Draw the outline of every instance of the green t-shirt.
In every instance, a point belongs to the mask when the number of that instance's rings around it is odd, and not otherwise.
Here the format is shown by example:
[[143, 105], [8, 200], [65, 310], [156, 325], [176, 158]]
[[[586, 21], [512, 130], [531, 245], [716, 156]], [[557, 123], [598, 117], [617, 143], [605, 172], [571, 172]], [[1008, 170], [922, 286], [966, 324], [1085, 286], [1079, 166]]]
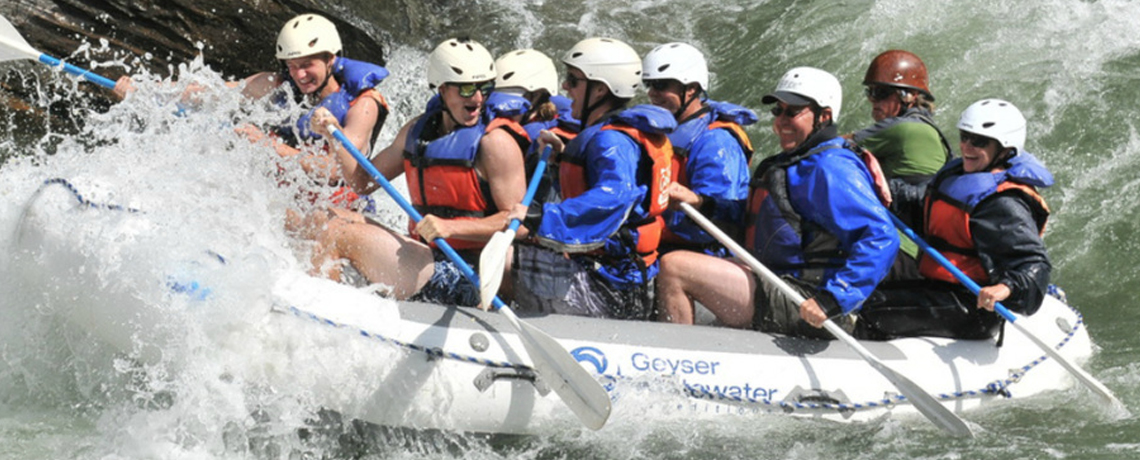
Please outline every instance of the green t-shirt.
[[937, 172], [946, 162], [947, 156], [938, 131], [927, 123], [914, 119], [897, 119], [892, 123], [887, 120], [866, 130], [856, 133], [855, 142], [867, 149], [877, 158], [887, 178], [904, 177], [921, 175], [928, 176]]
[[[910, 116], [913, 112], [909, 112], [903, 116], [886, 119], [869, 128], [855, 133], [854, 141], [871, 152], [878, 160], [883, 172], [887, 179], [899, 177], [910, 178], [917, 176], [931, 176], [941, 169], [947, 159], [947, 153], [937, 129], [916, 117]], [[900, 231], [900, 250], [913, 257], [917, 256], [918, 246]]]

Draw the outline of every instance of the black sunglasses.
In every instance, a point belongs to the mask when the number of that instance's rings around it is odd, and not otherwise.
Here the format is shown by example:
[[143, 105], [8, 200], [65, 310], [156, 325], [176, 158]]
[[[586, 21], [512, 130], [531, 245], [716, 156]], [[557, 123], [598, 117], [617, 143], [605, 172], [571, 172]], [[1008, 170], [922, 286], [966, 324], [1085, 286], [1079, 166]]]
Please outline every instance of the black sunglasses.
[[867, 98], [874, 101], [882, 101], [898, 91], [899, 89], [885, 86], [868, 86], [864, 88], [864, 93]]
[[585, 78], [581, 78], [569, 73], [566, 74], [565, 83], [571, 88], [576, 87], [579, 82], [586, 80]]
[[959, 131], [960, 142], [964, 143], [968, 143], [974, 147], [979, 148], [987, 148], [994, 139], [987, 137], [963, 131]]
[[495, 86], [495, 82], [493, 80], [481, 83], [451, 84], [458, 89], [459, 96], [463, 98], [468, 98], [473, 97], [476, 92], [481, 92], [484, 97], [488, 97], [490, 93], [494, 91]]
[[794, 118], [809, 107], [807, 106], [787, 106], [783, 108], [777, 105], [770, 110], [770, 113], [775, 117], [780, 117], [781, 115], [785, 115], [790, 118]]
[[670, 80], [664, 79], [656, 79], [652, 80], [643, 80], [643, 84], [649, 89], [659, 91], [663, 91], [667, 90], [670, 86]]

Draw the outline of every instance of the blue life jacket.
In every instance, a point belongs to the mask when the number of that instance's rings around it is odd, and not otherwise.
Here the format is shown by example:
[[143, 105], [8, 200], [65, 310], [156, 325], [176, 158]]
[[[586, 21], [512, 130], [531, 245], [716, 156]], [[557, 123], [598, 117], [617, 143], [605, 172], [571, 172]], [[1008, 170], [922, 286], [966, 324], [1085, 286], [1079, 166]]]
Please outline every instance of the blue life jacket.
[[[1031, 211], [1039, 234], [1043, 235], [1050, 211], [1037, 189], [1053, 185], [1052, 174], [1031, 154], [1023, 152], [1006, 161], [1007, 169], [995, 171], [964, 172], [962, 158], [953, 160], [937, 173], [929, 188], [924, 205], [924, 232], [929, 243], [941, 252], [949, 262], [975, 281], [983, 284], [989, 284], [990, 277], [978, 253], [971, 227], [972, 214], [978, 205], [995, 194], [1020, 193]], [[925, 255], [920, 258], [919, 270], [924, 277], [954, 283], [958, 282], [954, 274], [930, 257]]]
[[[293, 125], [280, 126], [275, 132], [286, 142], [294, 146], [301, 141], [309, 141], [320, 139], [320, 135], [310, 131], [310, 119], [317, 108], [324, 107], [334, 115], [342, 126], [352, 103], [366, 91], [374, 89], [389, 75], [388, 70], [381, 66], [365, 62], [357, 61], [338, 56], [334, 64], [332, 75], [340, 85], [339, 90], [322, 99], [315, 107], [299, 117]], [[293, 88], [295, 94], [300, 95], [299, 89], [286, 72], [283, 77]], [[383, 123], [377, 122], [373, 139]], [[278, 103], [283, 105], [286, 101], [279, 98]]]
[[[409, 131], [404, 148], [404, 167], [409, 193], [413, 205], [418, 212], [449, 219], [475, 219], [498, 212], [490, 191], [489, 184], [476, 173], [475, 164], [481, 139], [487, 130], [489, 119], [485, 110], [474, 126], [460, 127], [442, 136], [438, 134], [444, 111], [444, 105], [437, 94], [430, 100], [424, 113]], [[485, 243], [454, 239], [448, 242], [457, 250], [480, 248]]]
[[[559, 252], [566, 252], [589, 258], [599, 273], [615, 287], [625, 288], [644, 284], [657, 274], [656, 246], [660, 228], [655, 236], [646, 234], [660, 219], [662, 189], [669, 184], [669, 164], [671, 153], [666, 134], [677, 126], [672, 114], [658, 107], [639, 105], [610, 116], [604, 121], [585, 128], [566, 147], [561, 160], [560, 188], [564, 199], [559, 203], [546, 203], [536, 236], [540, 244]], [[651, 254], [645, 254], [648, 246], [652, 246]], [[640, 141], [629, 132], [639, 133]]]
[[1034, 156], [1027, 152], [1022, 152], [1007, 161], [1009, 168], [1001, 171], [957, 174], [950, 174], [949, 171], [960, 170], [964, 159], [956, 158], [947, 163], [932, 182], [938, 195], [960, 206], [968, 212], [972, 211], [980, 202], [997, 192], [999, 185], [1006, 181], [1042, 188], [1051, 187], [1054, 183], [1054, 179], [1050, 171]]
[[792, 275], [831, 293], [844, 313], [855, 311], [887, 273], [892, 264], [899, 245], [898, 235], [885, 208], [875, 193], [874, 181], [863, 160], [853, 151], [854, 146], [842, 138], [834, 137], [804, 151], [781, 154], [765, 160], [758, 169], [753, 180], [745, 242], [750, 251], [764, 264], [777, 273]]
[[[669, 136], [674, 148], [673, 174], [675, 180], [694, 192], [715, 200], [708, 207], [714, 215], [706, 216], [723, 223], [742, 221], [749, 190], [750, 178], [749, 161], [753, 152], [751, 143], [741, 126], [755, 124], [758, 118], [752, 110], [730, 103], [708, 101], [700, 114], [681, 123]], [[728, 252], [680, 211], [669, 210], [664, 213], [667, 230], [663, 240], [672, 247], [703, 251], [711, 255], [726, 256]]]
[[[532, 141], [537, 139], [541, 130], [552, 130], [557, 127], [561, 128], [563, 132], [570, 133], [576, 133], [581, 130], [581, 123], [572, 116], [572, 101], [564, 96], [558, 95], [554, 95], [550, 97], [550, 102], [554, 103], [558, 113], [557, 118], [546, 121], [535, 121], [522, 125]], [[535, 152], [535, 146], [532, 145], [531, 149], [527, 152], [528, 158]]]

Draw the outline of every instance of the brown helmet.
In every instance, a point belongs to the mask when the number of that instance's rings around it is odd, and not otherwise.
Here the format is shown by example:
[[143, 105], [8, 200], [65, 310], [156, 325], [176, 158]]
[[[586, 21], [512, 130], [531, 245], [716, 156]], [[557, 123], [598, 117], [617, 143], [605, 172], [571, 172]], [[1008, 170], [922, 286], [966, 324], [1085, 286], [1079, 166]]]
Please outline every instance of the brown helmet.
[[910, 52], [902, 50], [888, 50], [877, 56], [869, 66], [862, 84], [867, 85], [877, 84], [921, 91], [933, 102], [934, 98], [928, 87], [928, 76], [926, 66], [918, 56]]

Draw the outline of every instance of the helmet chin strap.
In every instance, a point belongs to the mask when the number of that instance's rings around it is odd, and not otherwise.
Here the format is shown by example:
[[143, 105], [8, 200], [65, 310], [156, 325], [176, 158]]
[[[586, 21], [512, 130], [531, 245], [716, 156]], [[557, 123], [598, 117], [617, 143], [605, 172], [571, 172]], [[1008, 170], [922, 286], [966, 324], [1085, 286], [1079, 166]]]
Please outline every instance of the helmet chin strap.
[[[550, 101], [550, 93], [543, 92], [534, 100], [527, 98], [528, 102], [530, 102], [530, 107], [527, 112], [523, 115], [522, 119], [524, 123], [528, 120], [539, 110], [540, 106]], [[532, 93], [528, 93], [529, 96]]]
[[586, 79], [585, 95], [585, 99], [583, 102], [583, 112], [581, 115], [580, 120], [583, 126], [589, 126], [589, 115], [601, 105], [605, 101], [604, 97], [602, 100], [591, 105], [590, 102], [592, 90], [593, 82], [592, 80]]
[[1007, 147], [1001, 147], [1001, 151], [999, 151], [985, 168], [984, 171], [991, 171], [996, 168], [1004, 162], [1007, 161], [1016, 155], [1016, 149]]
[[326, 87], [333, 76], [332, 66], [331, 62], [327, 69], [326, 75], [320, 86], [313, 92], [313, 96], [318, 100], [322, 99], [320, 95]]
[[[441, 85], [439, 89], [439, 93], [440, 100], [443, 105], [443, 111], [451, 120], [455, 128], [463, 125], [459, 121], [453, 114], [448, 104], [443, 99], [443, 95], [442, 91], [444, 87]], [[442, 84], [446, 85], [447, 83]]]
[[681, 103], [679, 107], [673, 114], [674, 119], [681, 120], [681, 117], [684, 111], [687, 110], [688, 105], [695, 99], [704, 99], [701, 97], [703, 94], [703, 90], [699, 90], [695, 92], [693, 98], [689, 98], [687, 95], [687, 86], [682, 86], [683, 89], [681, 97]]

